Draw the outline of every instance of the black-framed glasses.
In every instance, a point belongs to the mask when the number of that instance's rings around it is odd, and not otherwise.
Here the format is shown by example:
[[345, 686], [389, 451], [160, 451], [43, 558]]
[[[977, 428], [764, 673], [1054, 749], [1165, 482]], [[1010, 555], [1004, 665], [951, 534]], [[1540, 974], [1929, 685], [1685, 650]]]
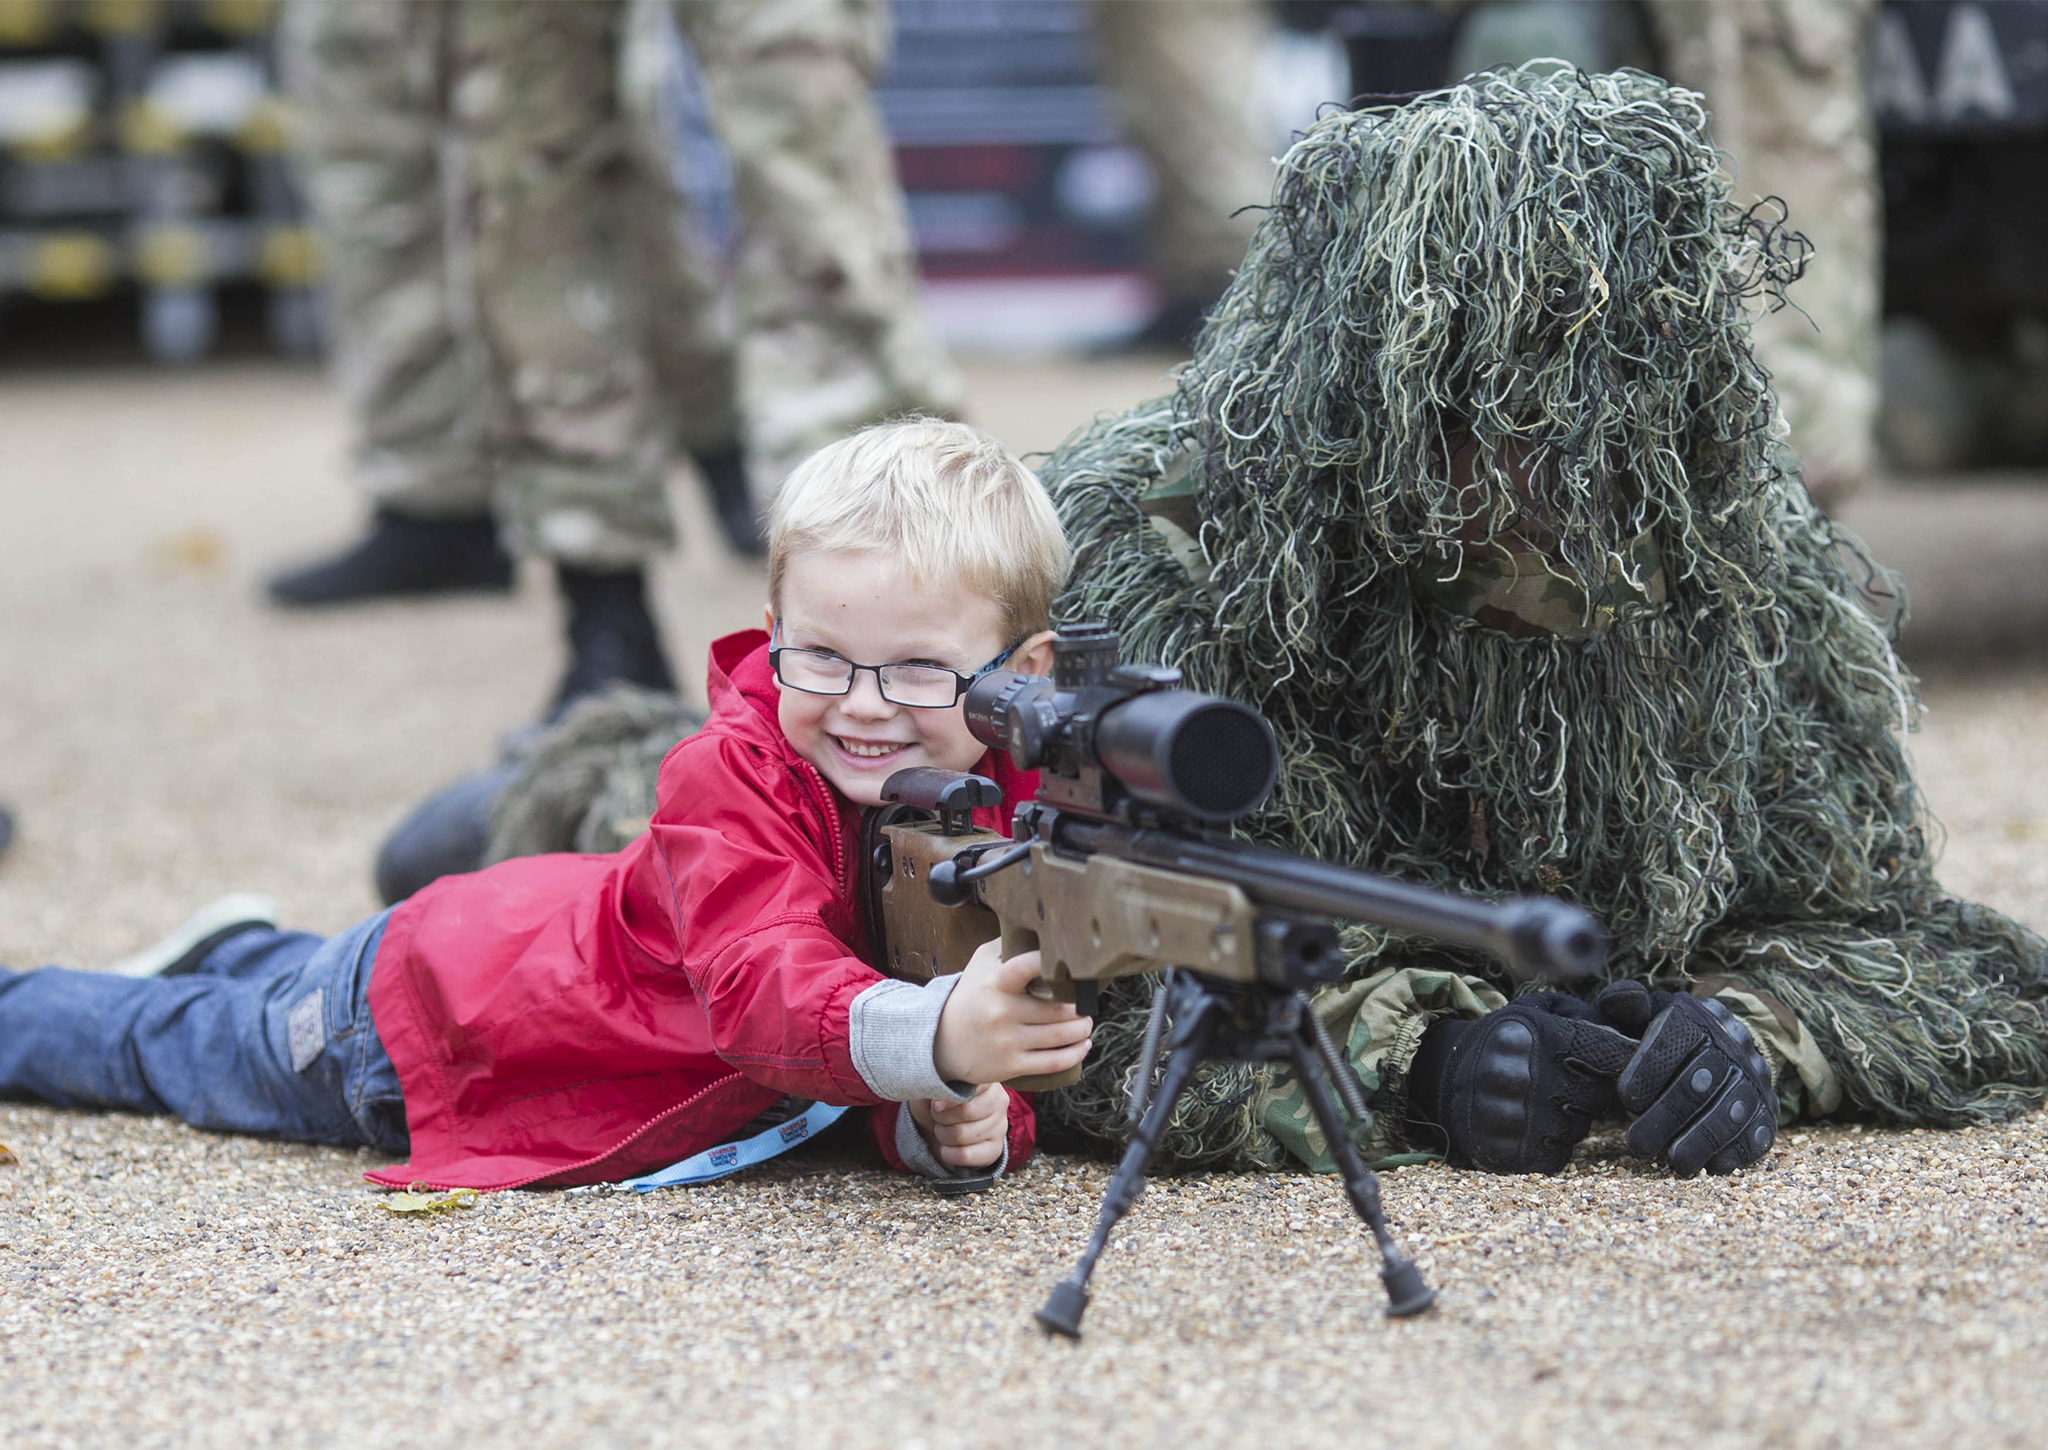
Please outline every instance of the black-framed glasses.
[[942, 666], [916, 663], [859, 664], [827, 651], [776, 645], [771, 642], [769, 660], [778, 682], [790, 688], [817, 695], [840, 696], [848, 694], [859, 671], [873, 672], [883, 699], [908, 708], [947, 708], [953, 706], [975, 681], [1003, 664], [1023, 642], [1021, 638], [969, 675]]

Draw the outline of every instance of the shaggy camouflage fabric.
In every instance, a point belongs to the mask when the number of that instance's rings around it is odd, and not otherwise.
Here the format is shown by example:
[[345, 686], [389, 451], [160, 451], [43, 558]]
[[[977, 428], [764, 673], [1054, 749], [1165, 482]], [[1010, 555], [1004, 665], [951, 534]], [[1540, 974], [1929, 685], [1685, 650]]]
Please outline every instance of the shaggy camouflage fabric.
[[660, 763], [675, 743], [701, 726], [705, 717], [673, 696], [621, 684], [577, 705], [560, 724], [543, 734], [521, 760], [520, 769], [493, 808], [484, 859], [489, 864], [519, 856], [557, 852], [611, 853], [618, 850], [645, 832], [656, 805], [656, 787]]
[[[1930, 833], [1900, 741], [1919, 705], [1893, 647], [1899, 584], [1810, 503], [1782, 443], [1771, 386], [1749, 350], [1750, 317], [1799, 275], [1805, 246], [1771, 211], [1734, 209], [1698, 96], [1639, 73], [1494, 72], [1405, 104], [1327, 116], [1289, 151], [1253, 246], [1169, 396], [1096, 423], [1058, 448], [1041, 469], [1077, 550], [1061, 618], [1114, 621], [1129, 658], [1182, 665], [1195, 685], [1247, 700], [1273, 720], [1287, 757], [1280, 790], [1248, 833], [1272, 844], [1467, 892], [1556, 892], [1598, 913], [1615, 937], [1611, 974], [1674, 984], [1717, 975], [1777, 998], [1813, 1032], [1854, 1107], [1893, 1121], [1941, 1126], [2000, 1119], [2040, 1102], [2048, 1082], [2048, 944], [1996, 912], [1946, 898], [1930, 873]], [[1170, 1142], [1173, 1162], [1256, 1166], [1272, 1161], [1272, 1145], [1249, 1119], [1252, 1068], [1214, 1071]], [[1115, 1145], [1137, 1033], [1112, 1015], [1081, 1084], [1043, 1100], [1054, 1137]], [[1353, 978], [1414, 950], [1375, 936], [1353, 952]], [[1125, 987], [1117, 1012], [1142, 1012], [1145, 990]]]

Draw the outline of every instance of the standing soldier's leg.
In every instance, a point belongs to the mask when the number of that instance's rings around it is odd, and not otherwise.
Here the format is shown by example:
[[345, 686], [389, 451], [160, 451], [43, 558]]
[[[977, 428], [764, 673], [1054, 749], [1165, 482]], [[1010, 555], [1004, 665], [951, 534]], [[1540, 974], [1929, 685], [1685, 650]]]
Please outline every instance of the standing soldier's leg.
[[1873, 463], [1880, 280], [1880, 204], [1873, 123], [1863, 90], [1863, 56], [1875, 0], [1651, 0], [1650, 8], [1669, 78], [1706, 94], [1716, 139], [1736, 160], [1735, 194], [1739, 203], [1776, 195], [1786, 203], [1791, 227], [1805, 234], [1815, 249], [1804, 277], [1789, 293], [1793, 305], [1759, 319], [1753, 331], [1755, 350], [1773, 379], [1809, 491], [1825, 506], [1834, 506], [1867, 482]]
[[491, 441], [501, 524], [515, 548], [552, 557], [567, 604], [572, 660], [556, 697], [556, 709], [617, 679], [672, 690], [672, 680], [644, 594], [643, 565], [674, 541], [663, 483], [669, 443], [658, 418], [648, 357], [646, 308], [630, 264], [626, 222], [637, 177], [617, 77], [625, 9], [620, 3], [553, 3], [549, 0], [467, 0], [451, 9], [451, 114], [462, 145], [479, 332], [502, 396]]
[[513, 572], [490, 517], [491, 474], [483, 452], [479, 383], [451, 319], [444, 196], [444, 8], [395, 0], [292, 0], [280, 28], [280, 50], [302, 130], [302, 178], [328, 247], [327, 280], [339, 384], [357, 430], [353, 473], [377, 512], [369, 537], [335, 557], [274, 577], [270, 592], [281, 603], [314, 604], [451, 588], [509, 589]]
[[753, 441], [764, 478], [779, 480], [804, 454], [864, 424], [911, 409], [951, 413], [961, 404], [961, 382], [925, 322], [918, 300], [909, 230], [893, 159], [870, 92], [887, 50], [888, 16], [880, 0], [678, 0], [673, 11], [703, 66], [717, 130], [733, 161], [742, 232], [739, 272], [745, 387]]
[[1178, 343], [1191, 337], [1243, 258], [1260, 213], [1244, 209], [1264, 205], [1272, 188], [1274, 164], [1255, 123], [1249, 80], [1272, 26], [1263, 0], [1203, 0], [1199, 3], [1168, 3], [1164, 0], [1095, 0], [1093, 22], [1102, 70], [1131, 139], [1151, 162], [1159, 184], [1150, 231], [1152, 260], [1165, 292], [1159, 317], [1149, 332]]
[[677, 178], [676, 138], [681, 125], [682, 77], [671, 72], [675, 45], [666, 0], [630, 0], [630, 30], [621, 57], [621, 85], [640, 184], [631, 191], [626, 238], [634, 271], [645, 296], [649, 323], [649, 353], [658, 396], [676, 446], [689, 455], [704, 483], [728, 543], [741, 555], [759, 555], [765, 546], [747, 475], [740, 408], [735, 318], [728, 271], [701, 219], [691, 215]]

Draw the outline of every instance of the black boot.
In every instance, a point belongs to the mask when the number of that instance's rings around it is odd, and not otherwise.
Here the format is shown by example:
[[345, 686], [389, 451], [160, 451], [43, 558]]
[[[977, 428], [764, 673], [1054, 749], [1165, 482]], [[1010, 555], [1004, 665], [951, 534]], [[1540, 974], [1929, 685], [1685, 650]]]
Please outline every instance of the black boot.
[[598, 571], [557, 564], [557, 579], [569, 611], [567, 624], [571, 659], [547, 717], [550, 722], [560, 719], [575, 702], [616, 682], [626, 682], [673, 694], [676, 687], [660, 641], [659, 632], [646, 601], [643, 573], [638, 569]]
[[381, 508], [374, 516], [369, 534], [357, 544], [327, 559], [274, 575], [266, 586], [272, 601], [282, 605], [304, 607], [459, 591], [508, 592], [513, 586], [513, 561], [500, 544], [494, 522], [484, 515], [435, 518], [412, 517]]
[[727, 541], [734, 552], [745, 558], [761, 558], [766, 548], [758, 511], [751, 495], [743, 451], [736, 445], [713, 453], [692, 455]]

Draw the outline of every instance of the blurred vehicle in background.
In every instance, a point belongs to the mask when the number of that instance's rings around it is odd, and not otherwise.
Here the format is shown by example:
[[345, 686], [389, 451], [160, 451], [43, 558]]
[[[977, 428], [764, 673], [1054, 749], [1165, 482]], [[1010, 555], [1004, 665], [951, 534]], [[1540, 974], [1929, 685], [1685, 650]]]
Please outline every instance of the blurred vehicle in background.
[[1086, 6], [1061, 0], [901, 0], [893, 6], [896, 48], [875, 95], [893, 142], [933, 324], [952, 344], [1030, 350], [1106, 341], [1143, 327], [1155, 303], [1145, 268], [1144, 226], [1156, 183], [1144, 158], [1122, 140], [1112, 100], [1098, 81]]
[[956, 346], [1023, 352], [1147, 340], [1180, 347], [1229, 279], [1270, 190], [1273, 161], [1320, 107], [1350, 95], [1350, 64], [1326, 14], [1249, 0], [1143, 3], [1102, 0], [896, 0], [896, 53], [877, 95], [894, 141], [935, 326]]
[[[1548, 54], [1584, 67], [1660, 66], [1680, 0], [1232, 0], [1220, 5], [1072, 0], [895, 0], [895, 54], [876, 95], [896, 148], [933, 324], [952, 345], [1035, 353], [1185, 335], [1191, 292], [1168, 256], [1192, 228], [1169, 214], [1177, 194], [1244, 195], [1244, 214], [1209, 218], [1226, 235], [1246, 236], [1264, 192], [1244, 178], [1247, 145], [1276, 156], [1322, 104], [1433, 87], [1475, 68]], [[318, 253], [279, 150], [286, 130], [269, 42], [274, 0], [0, 0], [0, 358], [25, 311], [85, 299], [132, 298], [134, 334], [156, 358], [189, 361], [214, 346], [224, 298], [255, 298], [270, 345], [296, 355], [318, 345]], [[1868, 103], [1877, 125], [1883, 237], [1880, 440], [1891, 467], [1909, 472], [2048, 463], [2048, 458], [2048, 0], [1883, 0], [1865, 32]], [[1129, 36], [1131, 13], [1213, 20], [1239, 84], [1227, 107], [1205, 99], [1184, 75], [1163, 81], [1242, 140], [1211, 145], [1215, 176], [1190, 182], [1147, 130], [1143, 77], [1133, 86]], [[699, 106], [676, 112], [678, 175], [700, 217], [730, 213], [730, 182]], [[1809, 0], [1741, 0], [1704, 11], [1799, 5]]]
[[[1076, 0], [896, 0], [894, 56], [877, 92], [906, 191], [934, 323], [950, 343], [1028, 352], [1112, 343], [1135, 335], [1190, 288], [1173, 273], [1191, 234], [1220, 232], [1237, 254], [1252, 221], [1229, 213], [1264, 202], [1270, 162], [1319, 105], [1345, 99], [1349, 78], [1341, 40], [1317, 17], [1288, 29], [1261, 0], [1192, 5]], [[286, 128], [271, 39], [277, 0], [0, 0], [0, 354], [7, 348], [7, 306], [134, 296], [139, 334], [157, 358], [187, 362], [214, 346], [221, 295], [263, 287], [271, 344], [296, 355], [320, 337], [312, 283], [320, 258], [280, 154]], [[731, 240], [731, 178], [699, 98], [687, 95], [673, 113], [679, 181], [695, 213]], [[1146, 58], [1106, 68], [1101, 47], [1121, 34], [1156, 56], [1177, 46], [1181, 71], [1154, 80]], [[1155, 121], [1150, 155], [1128, 138], [1165, 110], [1167, 139], [1206, 111], [1208, 144], [1172, 151]], [[1231, 179], [1219, 184], [1197, 174], [1210, 153]], [[1187, 196], [1213, 202], [1214, 218], [1190, 218]], [[1167, 256], [1164, 286], [1150, 262], [1155, 250]], [[1104, 77], [1119, 68], [1120, 100]]]
[[2038, 0], [1892, 0], [1881, 9], [1871, 51], [1870, 92], [1882, 139], [1885, 310], [1881, 439], [1893, 466], [1908, 472], [1941, 472], [1981, 466], [2048, 466], [2048, 4]]
[[0, 0], [0, 310], [31, 300], [66, 302], [133, 290], [140, 338], [151, 354], [165, 361], [188, 361], [210, 350], [218, 330], [217, 289], [234, 282], [263, 288], [270, 342], [286, 354], [307, 355], [318, 346], [317, 246], [304, 224], [283, 151], [287, 131], [267, 42], [275, 8], [270, 0], [134, 0]]

